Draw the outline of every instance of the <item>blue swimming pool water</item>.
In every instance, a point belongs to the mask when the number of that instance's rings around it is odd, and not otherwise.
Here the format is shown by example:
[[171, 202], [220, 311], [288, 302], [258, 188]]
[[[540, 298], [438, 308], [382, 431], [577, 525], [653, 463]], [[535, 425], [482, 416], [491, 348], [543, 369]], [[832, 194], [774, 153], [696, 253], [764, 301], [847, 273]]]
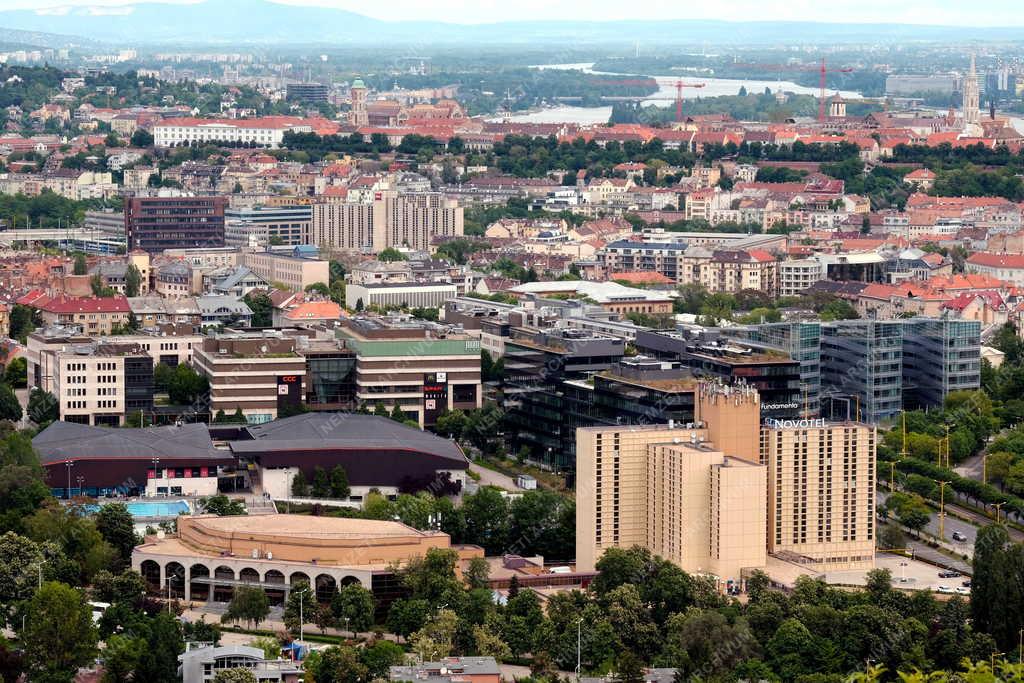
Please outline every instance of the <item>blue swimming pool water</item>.
[[135, 501], [127, 502], [126, 506], [131, 515], [136, 518], [176, 517], [181, 514], [186, 514], [191, 511], [188, 503], [182, 499], [175, 501]]

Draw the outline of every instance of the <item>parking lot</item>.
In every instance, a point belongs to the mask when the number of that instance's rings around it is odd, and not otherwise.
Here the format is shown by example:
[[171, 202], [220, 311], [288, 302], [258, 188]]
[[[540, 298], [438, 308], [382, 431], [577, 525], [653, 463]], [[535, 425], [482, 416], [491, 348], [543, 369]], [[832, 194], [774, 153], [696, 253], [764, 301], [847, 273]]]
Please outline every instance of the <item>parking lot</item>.
[[[876, 558], [876, 567], [891, 570], [894, 587], [913, 590], [925, 590], [953, 594], [959, 593], [965, 597], [969, 596], [969, 589], [962, 586], [963, 581], [970, 579], [965, 576], [949, 577], [943, 578], [938, 575], [942, 570], [930, 564], [891, 554], [878, 554]], [[825, 575], [825, 579], [828, 583], [865, 586], [867, 570], [847, 571], [830, 572]]]

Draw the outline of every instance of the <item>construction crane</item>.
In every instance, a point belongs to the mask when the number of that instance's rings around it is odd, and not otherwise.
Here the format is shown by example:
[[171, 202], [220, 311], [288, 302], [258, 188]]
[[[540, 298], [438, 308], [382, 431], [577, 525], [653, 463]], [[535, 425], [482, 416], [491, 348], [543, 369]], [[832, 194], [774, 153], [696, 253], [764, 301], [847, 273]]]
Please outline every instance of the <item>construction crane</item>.
[[769, 70], [778, 72], [785, 71], [799, 71], [803, 72], [814, 71], [819, 72], [819, 87], [818, 120], [821, 124], [825, 121], [826, 103], [826, 78], [828, 73], [850, 73], [855, 70], [849, 67], [833, 68], [827, 68], [826, 60], [823, 56], [819, 65], [803, 64], [734, 64], [735, 67]]
[[702, 88], [707, 85], [704, 83], [685, 83], [678, 79], [675, 84], [676, 92], [677, 92], [675, 104], [675, 120], [678, 124], [682, 122], [682, 118], [683, 88]]

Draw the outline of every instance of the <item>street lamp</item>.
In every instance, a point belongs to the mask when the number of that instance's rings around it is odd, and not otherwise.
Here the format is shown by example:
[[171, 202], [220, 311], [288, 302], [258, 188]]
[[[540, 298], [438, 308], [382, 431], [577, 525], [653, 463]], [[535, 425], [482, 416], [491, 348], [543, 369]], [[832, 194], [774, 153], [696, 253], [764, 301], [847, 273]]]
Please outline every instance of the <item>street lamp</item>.
[[940, 501], [939, 524], [939, 536], [940, 540], [944, 540], [944, 489], [945, 485], [950, 484], [950, 481], [947, 481], [935, 480], [940, 486]]
[[993, 506], [995, 509], [995, 519], [998, 523], [1001, 507], [1006, 504], [1006, 500], [998, 503], [994, 503]]
[[581, 628], [583, 619], [581, 616], [577, 621], [577, 662], [575, 671], [577, 683], [579, 683], [581, 671]]
[[69, 501], [71, 498], [71, 470], [75, 463], [69, 459], [65, 461], [67, 473], [67, 485], [66, 496]]
[[159, 486], [158, 478], [159, 479], [159, 456], [153, 456], [152, 460], [154, 467], [154, 491], [155, 493]]
[[300, 646], [302, 645], [304, 633], [304, 595], [309, 589], [309, 585], [295, 592], [295, 594], [302, 596], [299, 600], [300, 619], [299, 630], [300, 628], [299, 640]]
[[85, 476], [77, 476], [76, 480], [77, 482], [79, 491], [81, 496], [84, 496], [84, 486]]

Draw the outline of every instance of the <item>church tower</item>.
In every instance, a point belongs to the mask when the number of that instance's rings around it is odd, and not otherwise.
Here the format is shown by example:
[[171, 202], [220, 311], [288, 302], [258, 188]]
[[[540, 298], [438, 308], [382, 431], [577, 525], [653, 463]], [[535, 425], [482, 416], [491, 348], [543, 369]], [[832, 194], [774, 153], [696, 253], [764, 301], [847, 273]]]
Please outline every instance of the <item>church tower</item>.
[[980, 122], [981, 117], [980, 110], [980, 96], [976, 68], [975, 57], [972, 53], [970, 63], [970, 68], [963, 85], [963, 136], [968, 137], [980, 137], [982, 133]]
[[357, 78], [352, 84], [350, 91], [351, 110], [349, 116], [349, 124], [359, 127], [368, 125], [368, 113], [366, 108], [367, 98], [367, 89], [364, 83], [361, 79]]

